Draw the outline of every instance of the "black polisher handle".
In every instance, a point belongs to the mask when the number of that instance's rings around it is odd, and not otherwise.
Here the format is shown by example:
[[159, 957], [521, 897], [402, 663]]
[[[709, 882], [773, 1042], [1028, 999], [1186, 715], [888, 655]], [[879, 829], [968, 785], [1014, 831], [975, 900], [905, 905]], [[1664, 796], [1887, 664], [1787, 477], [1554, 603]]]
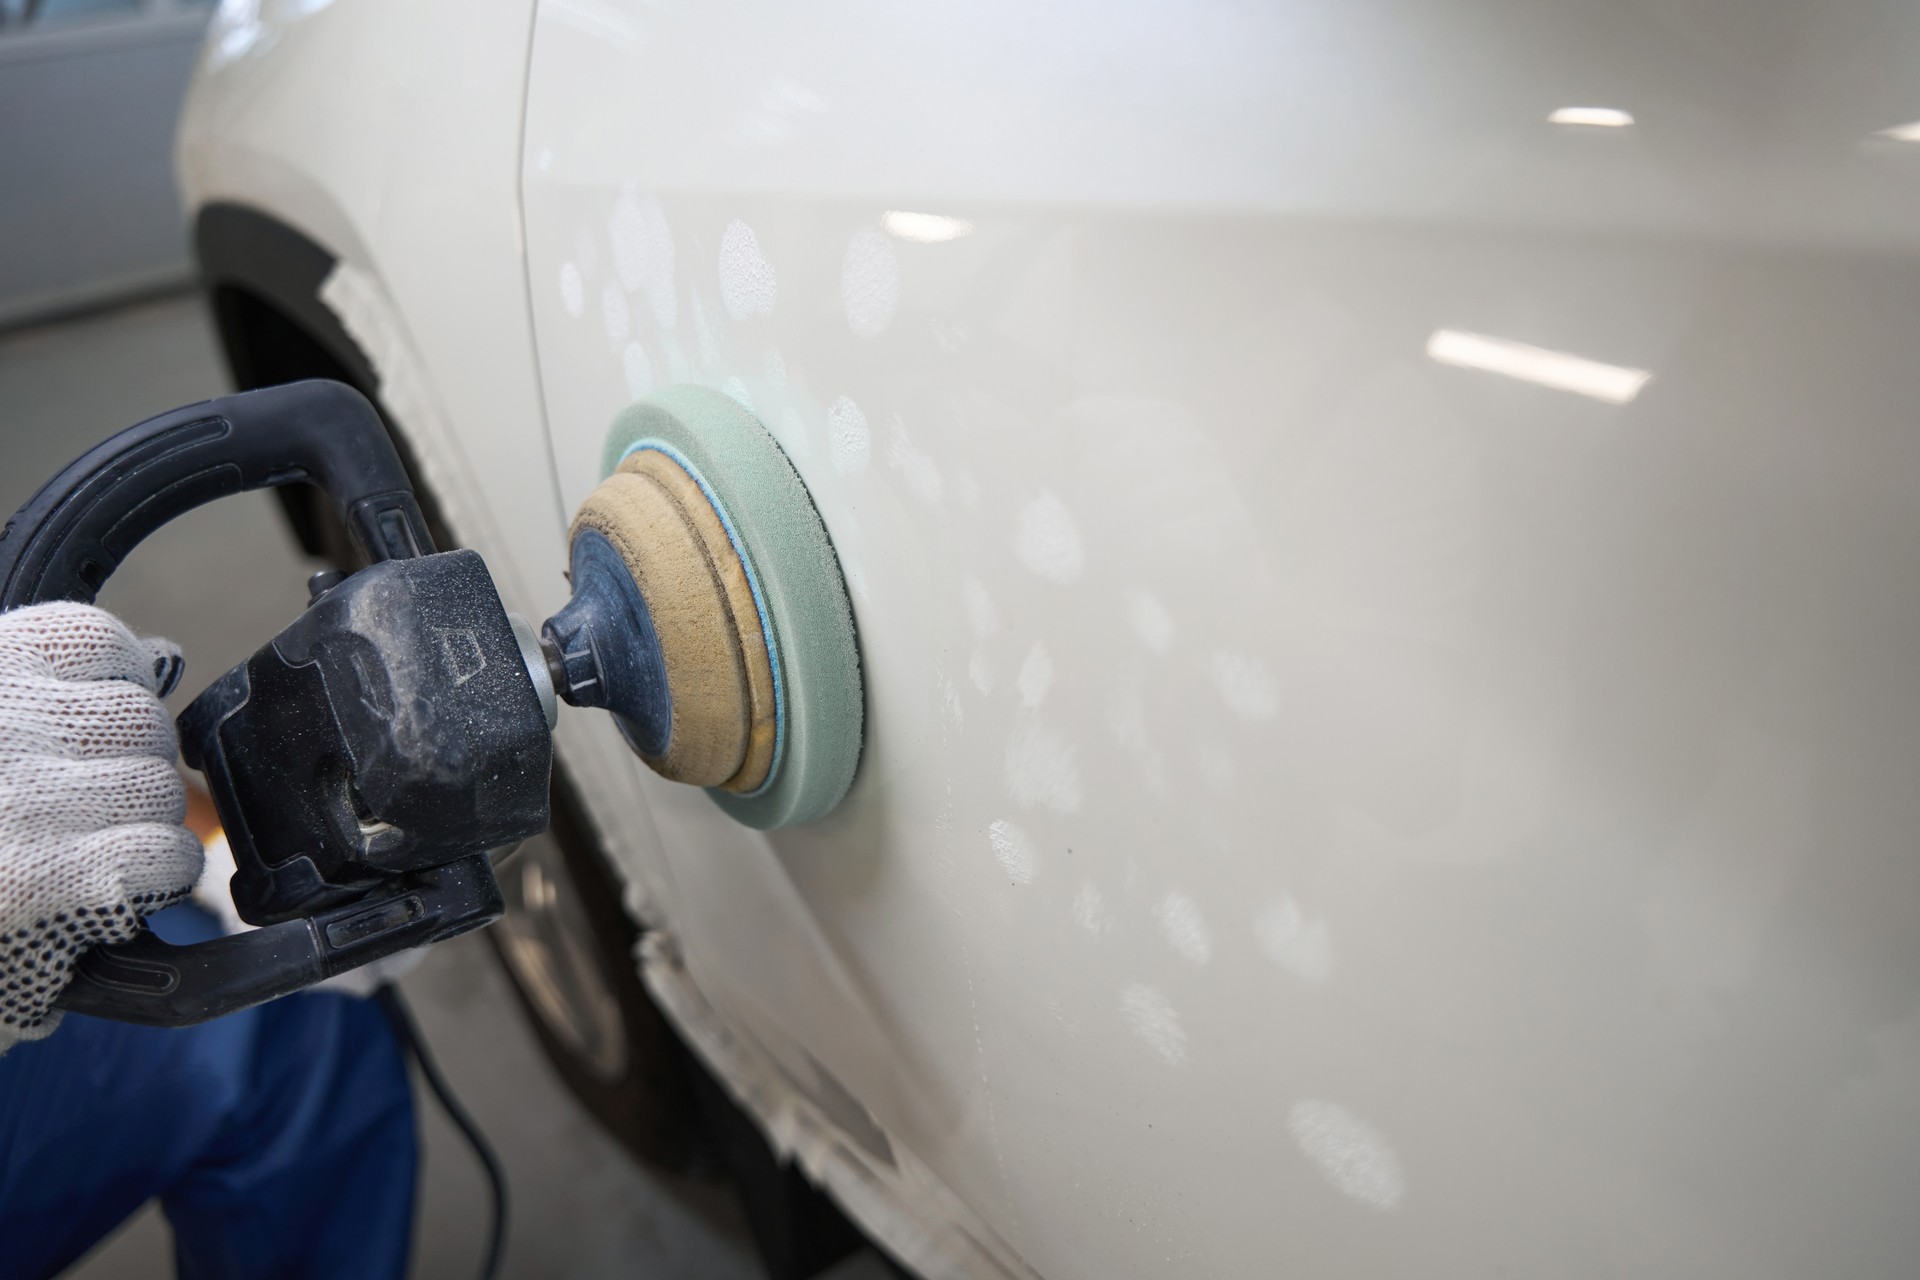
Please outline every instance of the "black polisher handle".
[[481, 853], [411, 874], [359, 900], [306, 917], [188, 945], [169, 944], [145, 927], [128, 943], [90, 949], [77, 959], [72, 978], [56, 1003], [63, 1009], [118, 1021], [162, 1027], [191, 1025], [292, 993], [400, 951], [437, 942], [489, 923], [505, 909], [487, 854]]
[[[231, 395], [176, 409], [122, 431], [76, 460], [40, 489], [0, 532], [0, 610], [61, 599], [91, 603], [114, 570], [144, 537], [187, 510], [242, 491], [302, 482], [314, 483], [329, 495], [359, 548], [374, 562], [430, 554], [434, 549], [404, 469], [379, 417], [363, 395], [338, 382], [313, 380]], [[185, 1025], [271, 999], [375, 958], [458, 930], [453, 921], [487, 905], [469, 900], [497, 890], [482, 866], [441, 868], [387, 887], [383, 892], [320, 916], [188, 946], [169, 945], [145, 928], [126, 944], [93, 949], [82, 958], [57, 1005], [77, 1012], [148, 1025]]]
[[434, 547], [397, 454], [373, 407], [357, 391], [337, 382], [313, 380], [230, 395], [177, 409], [128, 428], [84, 454], [40, 489], [0, 532], [0, 609], [60, 599], [89, 602], [136, 544], [162, 525], [196, 506], [239, 492], [300, 482], [314, 483], [329, 495], [359, 548], [374, 562], [432, 553]]

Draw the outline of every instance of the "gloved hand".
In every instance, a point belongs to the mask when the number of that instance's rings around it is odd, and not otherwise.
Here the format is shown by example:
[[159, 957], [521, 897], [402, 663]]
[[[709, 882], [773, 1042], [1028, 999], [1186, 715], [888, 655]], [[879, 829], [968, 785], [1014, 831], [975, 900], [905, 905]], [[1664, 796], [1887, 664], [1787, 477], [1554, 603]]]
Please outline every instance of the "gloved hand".
[[141, 917], [187, 896], [199, 872], [202, 858], [199, 840], [183, 826], [186, 792], [174, 764], [178, 744], [173, 724], [158, 697], [177, 678], [181, 655], [169, 641], [137, 637], [112, 615], [91, 606], [59, 602], [0, 612], [0, 1053], [18, 1039], [36, 1039], [50, 1032], [57, 1018], [47, 1016], [78, 955], [91, 945], [130, 940]]

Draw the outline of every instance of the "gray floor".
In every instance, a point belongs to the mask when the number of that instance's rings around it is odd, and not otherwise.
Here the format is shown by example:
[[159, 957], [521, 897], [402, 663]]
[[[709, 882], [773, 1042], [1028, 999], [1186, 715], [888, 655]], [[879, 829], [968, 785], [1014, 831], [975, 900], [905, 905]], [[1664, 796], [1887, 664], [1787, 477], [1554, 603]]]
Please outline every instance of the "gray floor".
[[[575, 1106], [546, 1065], [483, 938], [471, 934], [435, 949], [402, 984], [446, 1074], [497, 1147], [512, 1179], [513, 1209], [505, 1275], [521, 1277], [747, 1277], [759, 1274], [736, 1205], [723, 1187], [658, 1178], [631, 1161]], [[146, 416], [227, 390], [207, 321], [196, 298], [180, 297], [0, 337], [0, 512], [12, 512], [45, 479], [89, 445]], [[139, 549], [110, 583], [101, 601], [140, 629], [173, 637], [188, 654], [188, 670], [178, 704], [274, 634], [305, 603], [304, 579], [313, 567], [300, 556], [267, 495], [250, 494], [201, 509], [167, 527]], [[414, 1274], [433, 1278], [474, 1275], [484, 1233], [485, 1189], [471, 1156], [437, 1110], [422, 1102], [425, 1158]], [[89, 1280], [170, 1275], [170, 1248], [164, 1221], [149, 1208], [68, 1273]], [[835, 1270], [835, 1280], [883, 1276], [883, 1268], [866, 1256]]]

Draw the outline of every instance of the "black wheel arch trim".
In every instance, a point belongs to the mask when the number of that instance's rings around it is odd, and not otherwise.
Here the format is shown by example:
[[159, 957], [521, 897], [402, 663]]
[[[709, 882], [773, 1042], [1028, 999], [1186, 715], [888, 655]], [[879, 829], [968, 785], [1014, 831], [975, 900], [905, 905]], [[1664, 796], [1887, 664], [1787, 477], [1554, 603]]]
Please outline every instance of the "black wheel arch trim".
[[[271, 213], [237, 202], [210, 202], [193, 216], [193, 244], [219, 342], [235, 387], [245, 390], [306, 378], [323, 377], [345, 382], [369, 397], [387, 424], [437, 543], [446, 548], [458, 547], [431, 492], [423, 485], [412, 445], [381, 399], [379, 376], [367, 355], [320, 296], [320, 290], [340, 260], [332, 251]], [[347, 569], [351, 546], [305, 486], [285, 486], [274, 491], [302, 550]]]
[[[377, 388], [378, 378], [366, 355], [319, 296], [320, 288], [339, 261], [334, 253], [277, 217], [251, 206], [233, 202], [213, 202], [199, 208], [193, 219], [193, 243], [203, 285], [214, 303], [215, 318], [231, 364], [246, 349], [245, 334], [229, 333], [229, 326], [238, 321], [221, 306], [222, 294], [232, 291], [249, 294], [282, 313], [353, 375], [351, 380], [365, 392]], [[249, 382], [240, 368], [232, 369], [237, 382]]]

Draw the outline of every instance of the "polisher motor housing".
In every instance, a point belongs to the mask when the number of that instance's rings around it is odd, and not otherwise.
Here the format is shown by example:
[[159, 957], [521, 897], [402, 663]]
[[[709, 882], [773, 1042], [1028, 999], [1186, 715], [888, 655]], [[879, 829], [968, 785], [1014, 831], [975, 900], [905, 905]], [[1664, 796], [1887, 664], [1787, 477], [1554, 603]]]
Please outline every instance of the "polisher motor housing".
[[208, 777], [238, 869], [231, 886], [238, 913], [256, 926], [291, 919], [358, 896], [390, 878], [519, 841], [547, 826], [551, 757], [550, 720], [484, 561], [470, 550], [379, 562], [322, 588], [300, 616], [254, 656], [210, 685], [179, 718], [183, 758]]

